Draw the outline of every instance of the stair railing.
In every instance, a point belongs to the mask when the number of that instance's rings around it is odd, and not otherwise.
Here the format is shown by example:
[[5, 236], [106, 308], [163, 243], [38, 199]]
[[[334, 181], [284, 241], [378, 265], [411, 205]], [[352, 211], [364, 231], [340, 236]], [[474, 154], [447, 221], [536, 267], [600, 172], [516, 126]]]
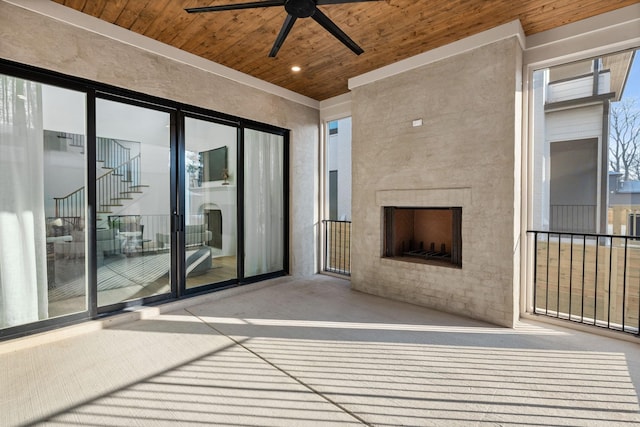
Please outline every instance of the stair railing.
[[54, 197], [55, 205], [55, 217], [78, 217], [85, 218], [84, 210], [85, 202], [85, 187], [81, 187], [68, 195], [63, 197]]
[[127, 162], [130, 158], [131, 149], [124, 146], [116, 140], [111, 138], [97, 137], [96, 140], [96, 160], [104, 163], [104, 168], [114, 168]]
[[110, 207], [117, 206], [122, 206], [122, 200], [131, 199], [131, 194], [140, 192], [139, 188], [141, 180], [141, 167], [140, 169], [141, 159], [139, 154], [131, 159], [117, 166], [108, 172], [101, 176], [96, 181], [96, 196], [97, 208], [99, 212], [110, 212]]
[[[141, 159], [139, 154], [133, 158], [126, 161], [114, 167], [96, 180], [96, 195], [98, 212], [109, 212], [110, 206], [122, 206], [122, 200], [130, 199], [131, 194], [140, 192], [141, 182]], [[85, 186], [63, 197], [54, 197], [55, 203], [55, 213], [56, 217], [66, 216], [84, 217]]]

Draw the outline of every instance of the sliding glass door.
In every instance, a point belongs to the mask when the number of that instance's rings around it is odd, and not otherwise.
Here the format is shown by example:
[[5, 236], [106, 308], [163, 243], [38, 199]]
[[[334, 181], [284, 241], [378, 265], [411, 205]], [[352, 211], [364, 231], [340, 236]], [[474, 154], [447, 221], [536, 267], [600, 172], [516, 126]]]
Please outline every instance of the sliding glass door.
[[285, 140], [283, 136], [251, 129], [244, 129], [244, 261], [243, 268], [245, 277], [258, 276], [285, 270], [285, 196]]
[[150, 297], [171, 292], [171, 202], [170, 113], [137, 105], [97, 98], [96, 103], [96, 211], [97, 298], [98, 308]]
[[86, 239], [86, 97], [85, 93], [0, 74], [0, 202], [0, 337], [3, 329], [81, 312], [88, 311]]
[[184, 188], [185, 200], [184, 259], [187, 290], [211, 284], [225, 283], [237, 278], [237, 127], [186, 117], [185, 122], [185, 181]]
[[246, 283], [285, 274], [288, 268], [287, 130], [114, 88], [5, 64], [0, 62], [0, 241], [0, 339], [74, 320], [87, 319], [123, 308]]

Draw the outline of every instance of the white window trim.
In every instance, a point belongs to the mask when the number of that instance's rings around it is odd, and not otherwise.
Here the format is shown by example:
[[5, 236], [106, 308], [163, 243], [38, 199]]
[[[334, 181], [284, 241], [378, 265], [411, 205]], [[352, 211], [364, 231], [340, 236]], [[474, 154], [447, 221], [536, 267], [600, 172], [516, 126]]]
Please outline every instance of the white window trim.
[[326, 254], [325, 253], [324, 243], [325, 228], [321, 220], [329, 218], [329, 204], [326, 196], [326, 192], [328, 187], [328, 159], [329, 137], [328, 126], [330, 122], [351, 117], [351, 94], [350, 92], [320, 102], [320, 141], [318, 153], [319, 165], [318, 173], [317, 210], [317, 217], [315, 223], [318, 224], [317, 243], [317, 252], [319, 255], [317, 259], [316, 272], [323, 272]]
[[529, 208], [532, 202], [533, 190], [532, 164], [533, 160], [533, 127], [529, 125], [532, 119], [533, 109], [533, 98], [530, 94], [532, 89], [532, 75], [535, 70], [609, 54], [626, 50], [640, 48], [640, 3], [541, 33], [527, 37], [525, 50], [523, 56], [523, 104], [522, 147], [521, 220], [522, 228], [520, 241], [525, 243], [520, 246], [521, 273], [520, 282], [520, 313], [531, 313], [533, 308], [533, 255], [533, 239], [527, 235], [527, 228], [532, 222], [532, 213]]

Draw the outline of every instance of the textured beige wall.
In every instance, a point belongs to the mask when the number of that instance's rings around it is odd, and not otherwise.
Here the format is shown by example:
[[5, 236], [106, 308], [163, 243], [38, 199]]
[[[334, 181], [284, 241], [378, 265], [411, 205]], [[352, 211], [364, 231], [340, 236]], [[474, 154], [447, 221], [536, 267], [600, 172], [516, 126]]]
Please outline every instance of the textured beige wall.
[[303, 276], [315, 273], [315, 257], [314, 222], [316, 198], [315, 187], [319, 133], [319, 111], [215, 75], [199, 69], [23, 9], [0, 1], [0, 57], [6, 59], [104, 83], [245, 118], [286, 128], [291, 130], [290, 156], [291, 172], [290, 212], [291, 216], [290, 236], [291, 246], [290, 270], [293, 275]]
[[[517, 223], [517, 181], [515, 177], [518, 136], [520, 129], [520, 100], [521, 49], [515, 37], [487, 45], [353, 90], [353, 143], [352, 147], [353, 171], [352, 287], [358, 290], [451, 312], [511, 327], [518, 317], [516, 272], [514, 258], [518, 242], [513, 228]], [[459, 269], [405, 262], [381, 258], [381, 208], [385, 206], [462, 206], [463, 268]], [[424, 126], [412, 128], [412, 119], [423, 118]]]

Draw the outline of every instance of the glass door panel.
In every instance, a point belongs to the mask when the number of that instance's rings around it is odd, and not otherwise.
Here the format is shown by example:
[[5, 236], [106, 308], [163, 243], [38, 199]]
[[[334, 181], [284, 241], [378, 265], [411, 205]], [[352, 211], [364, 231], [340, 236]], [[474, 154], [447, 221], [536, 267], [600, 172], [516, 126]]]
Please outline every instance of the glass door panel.
[[98, 307], [101, 307], [171, 292], [170, 274], [171, 260], [170, 182], [170, 117], [169, 113], [99, 98], [96, 102], [96, 201], [97, 217], [96, 226]]
[[85, 179], [86, 175], [85, 145], [86, 141], [86, 94], [79, 92], [0, 74], [0, 183], [0, 301], [0, 329], [6, 328], [79, 312], [87, 311], [87, 272], [85, 219], [86, 215]]
[[197, 119], [186, 117], [185, 122], [185, 247], [186, 289], [227, 281], [237, 278], [237, 259], [236, 255], [237, 229], [237, 128]]
[[244, 135], [244, 247], [245, 251], [244, 262], [244, 276], [248, 277], [280, 271], [284, 269], [284, 154], [284, 136], [277, 135], [250, 129], [246, 129]]

